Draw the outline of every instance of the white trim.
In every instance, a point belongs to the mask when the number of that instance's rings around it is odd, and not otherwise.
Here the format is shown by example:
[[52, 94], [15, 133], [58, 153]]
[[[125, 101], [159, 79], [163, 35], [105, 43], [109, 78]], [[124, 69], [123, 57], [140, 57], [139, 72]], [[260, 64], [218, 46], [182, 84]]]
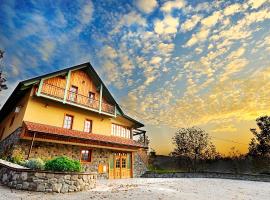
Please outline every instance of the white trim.
[[99, 102], [99, 113], [102, 113], [102, 100], [103, 90], [103, 86], [101, 83], [100, 87], [100, 91]]

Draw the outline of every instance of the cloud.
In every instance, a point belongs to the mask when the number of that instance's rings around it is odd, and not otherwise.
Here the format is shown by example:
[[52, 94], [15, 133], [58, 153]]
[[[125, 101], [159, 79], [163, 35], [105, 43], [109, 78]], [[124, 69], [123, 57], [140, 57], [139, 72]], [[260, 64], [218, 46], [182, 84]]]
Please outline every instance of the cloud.
[[215, 12], [211, 15], [203, 19], [202, 20], [201, 22], [203, 26], [210, 27], [214, 26], [222, 17], [222, 15], [220, 11], [217, 11]]
[[166, 13], [170, 13], [173, 9], [179, 9], [184, 8], [186, 4], [185, 0], [176, 0], [172, 1], [168, 1], [163, 4], [160, 9], [162, 11]]
[[50, 60], [52, 55], [54, 51], [56, 46], [55, 42], [51, 41], [44, 40], [46, 41], [43, 41], [41, 45], [38, 49], [38, 50], [41, 55], [43, 60], [47, 62]]
[[102, 50], [101, 53], [102, 55], [111, 59], [113, 59], [117, 57], [117, 53], [115, 49], [108, 45], [105, 45]]
[[169, 43], [171, 44], [161, 42], [161, 43], [158, 44], [158, 48], [161, 52], [164, 56], [165, 55], [171, 53], [174, 49], [175, 46], [174, 43]]
[[136, 5], [139, 9], [140, 10], [143, 12], [148, 14], [154, 11], [154, 9], [158, 6], [158, 2], [155, 0], [137, 0], [136, 3]]
[[249, 0], [248, 4], [254, 9], [257, 9], [263, 5], [265, 3], [270, 1], [266, 0]]
[[226, 80], [230, 78], [228, 77], [235, 73], [240, 71], [248, 64], [248, 60], [244, 59], [236, 59], [232, 61], [226, 66], [225, 70], [222, 75], [220, 80], [221, 82]]
[[200, 21], [202, 17], [198, 15], [193, 15], [190, 19], [186, 20], [181, 26], [181, 31], [184, 32], [191, 31]]
[[94, 10], [94, 7], [91, 1], [87, 1], [84, 5], [83, 3], [83, 6], [80, 12], [80, 18], [78, 20], [83, 24], [89, 24], [92, 19], [93, 14]]
[[196, 44], [197, 43], [201, 42], [206, 40], [209, 34], [210, 30], [208, 29], [201, 29], [200, 31], [192, 35], [192, 36], [187, 42], [184, 46], [186, 47], [190, 47]]
[[245, 53], [245, 48], [241, 47], [240, 48], [234, 51], [232, 51], [228, 57], [228, 60], [232, 60], [240, 57]]
[[134, 24], [136, 24], [145, 27], [147, 25], [146, 20], [145, 18], [144, 18], [138, 13], [134, 11], [132, 11], [120, 17], [120, 19], [114, 27], [113, 32], [112, 30], [111, 34], [115, 34], [119, 32], [120, 31], [122, 27], [129, 27]]
[[242, 11], [242, 7], [241, 4], [235, 3], [237, 4], [233, 4], [229, 6], [224, 9], [224, 15], [227, 16], [234, 15], [234, 14]]
[[155, 64], [159, 64], [161, 62], [162, 58], [160, 57], [152, 57], [151, 62], [150, 60], [150, 64], [155, 65]]
[[227, 133], [236, 132], [237, 130], [237, 128], [231, 124], [220, 124], [218, 125], [209, 131], [215, 133], [220, 133], [224, 132]]
[[170, 15], [166, 15], [163, 20], [156, 20], [154, 24], [154, 28], [155, 32], [161, 35], [164, 34], [173, 34], [177, 33], [177, 31], [179, 24], [179, 19], [177, 18], [175, 18]]

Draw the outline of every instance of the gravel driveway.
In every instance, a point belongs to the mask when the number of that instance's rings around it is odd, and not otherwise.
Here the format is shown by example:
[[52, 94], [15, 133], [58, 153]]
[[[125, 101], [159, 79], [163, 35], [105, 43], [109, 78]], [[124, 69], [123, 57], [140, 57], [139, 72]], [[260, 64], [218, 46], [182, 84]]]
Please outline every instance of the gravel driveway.
[[24, 191], [12, 190], [4, 186], [0, 186], [0, 200], [7, 200], [27, 199], [36, 200], [55, 200], [60, 199], [64, 200], [99, 199], [118, 200], [141, 199], [139, 200], [150, 199], [152, 200], [157, 199], [178, 199], [194, 199], [198, 200], [223, 199], [238, 199], [236, 200], [245, 199], [256, 199], [261, 200], [270, 198], [270, 183], [264, 182], [243, 181], [222, 179], [193, 178], [167, 179], [157, 179], [146, 178], [142, 179], [108, 180], [99, 181], [96, 189], [90, 191], [84, 192], [65, 194], [51, 194], [28, 192]]

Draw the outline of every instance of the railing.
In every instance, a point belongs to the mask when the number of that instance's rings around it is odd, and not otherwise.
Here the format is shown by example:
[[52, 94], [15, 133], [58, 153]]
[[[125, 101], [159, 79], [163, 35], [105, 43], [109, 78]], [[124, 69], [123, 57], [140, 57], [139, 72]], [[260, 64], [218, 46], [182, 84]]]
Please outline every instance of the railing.
[[105, 112], [113, 114], [115, 113], [115, 106], [112, 105], [107, 103], [102, 103], [102, 111]]
[[98, 110], [99, 108], [99, 101], [77, 93], [69, 91], [68, 93], [67, 100], [67, 101], [80, 105], [88, 107], [94, 109]]
[[[93, 109], [97, 111], [99, 111], [99, 100], [93, 99], [88, 97], [81, 94], [75, 93], [77, 92], [68, 91], [67, 96], [67, 100], [66, 98], [67, 103], [70, 103], [82, 106]], [[57, 99], [64, 100], [65, 90], [65, 89], [51, 84], [45, 83], [43, 83], [41, 91], [41, 94], [43, 94]], [[115, 115], [115, 106], [112, 105], [107, 103], [102, 103], [101, 106], [101, 111], [104, 112]]]
[[41, 93], [49, 96], [55, 98], [63, 100], [64, 98], [65, 89], [62, 88], [51, 84], [43, 83], [41, 91]]

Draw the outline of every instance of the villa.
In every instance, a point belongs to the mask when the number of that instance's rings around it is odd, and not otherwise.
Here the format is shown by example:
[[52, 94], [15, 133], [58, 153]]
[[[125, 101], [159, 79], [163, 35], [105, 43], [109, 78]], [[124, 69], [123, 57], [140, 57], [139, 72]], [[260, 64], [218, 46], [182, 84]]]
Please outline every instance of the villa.
[[64, 155], [80, 161], [83, 167], [86, 172], [97, 172], [99, 178], [127, 178], [138, 177], [145, 172], [147, 161], [147, 147], [146, 143], [140, 143], [134, 140], [133, 136], [138, 135], [143, 135], [145, 140], [145, 131], [141, 129], [144, 125], [125, 114], [104, 84], [89, 62], [23, 81], [19, 83], [0, 111], [0, 155], [11, 156], [15, 150], [21, 150], [25, 159], [36, 158], [48, 159], [56, 156], [60, 156]]

